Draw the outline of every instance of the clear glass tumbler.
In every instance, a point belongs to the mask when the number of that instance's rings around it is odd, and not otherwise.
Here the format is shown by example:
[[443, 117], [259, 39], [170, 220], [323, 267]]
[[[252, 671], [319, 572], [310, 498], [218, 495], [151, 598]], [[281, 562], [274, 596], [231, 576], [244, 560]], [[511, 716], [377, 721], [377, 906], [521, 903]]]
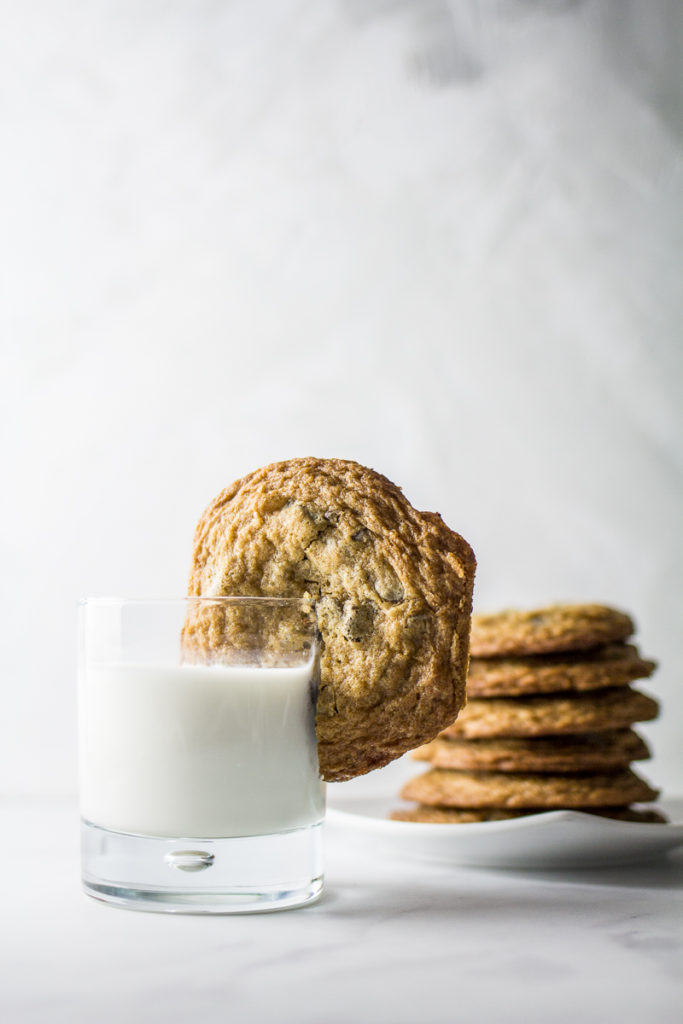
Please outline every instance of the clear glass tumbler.
[[83, 883], [88, 894], [101, 900], [138, 909], [208, 913], [251, 912], [299, 906], [317, 898], [323, 887], [322, 841], [325, 795], [319, 776], [314, 722], [319, 663], [315, 614], [305, 601], [275, 598], [188, 598], [165, 600], [88, 599], [80, 606], [79, 699], [80, 786]]

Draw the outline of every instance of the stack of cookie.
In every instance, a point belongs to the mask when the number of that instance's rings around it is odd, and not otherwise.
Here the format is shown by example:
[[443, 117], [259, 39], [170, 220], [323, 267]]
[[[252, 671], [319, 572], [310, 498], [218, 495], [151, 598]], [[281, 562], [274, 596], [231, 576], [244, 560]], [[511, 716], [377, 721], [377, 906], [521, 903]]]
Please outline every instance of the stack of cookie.
[[455, 823], [509, 818], [549, 809], [574, 809], [638, 821], [664, 821], [664, 817], [652, 808], [636, 808], [631, 805], [654, 800], [658, 793], [629, 766], [651, 756], [646, 743], [631, 726], [657, 717], [658, 702], [629, 685], [637, 679], [649, 677], [657, 666], [628, 641], [635, 628], [629, 615], [601, 605], [558, 605], [531, 612], [510, 611], [473, 617], [467, 704], [456, 721], [433, 741], [415, 750], [413, 757], [430, 762], [432, 768], [405, 784], [400, 796], [417, 804], [414, 809], [394, 811], [395, 820]]

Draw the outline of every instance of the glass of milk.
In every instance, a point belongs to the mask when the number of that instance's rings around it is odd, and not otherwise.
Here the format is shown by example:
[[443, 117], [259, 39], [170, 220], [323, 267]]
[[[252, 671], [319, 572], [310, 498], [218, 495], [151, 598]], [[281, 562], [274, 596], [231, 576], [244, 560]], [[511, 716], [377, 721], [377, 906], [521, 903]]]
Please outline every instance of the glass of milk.
[[284, 909], [313, 901], [322, 891], [322, 825], [325, 808], [324, 785], [319, 778], [315, 726], [319, 657], [315, 616], [309, 603], [295, 599], [251, 597], [190, 597], [165, 600], [88, 599], [79, 606], [79, 743], [83, 881], [86, 893], [103, 901], [139, 909], [178, 912], [221, 913]]

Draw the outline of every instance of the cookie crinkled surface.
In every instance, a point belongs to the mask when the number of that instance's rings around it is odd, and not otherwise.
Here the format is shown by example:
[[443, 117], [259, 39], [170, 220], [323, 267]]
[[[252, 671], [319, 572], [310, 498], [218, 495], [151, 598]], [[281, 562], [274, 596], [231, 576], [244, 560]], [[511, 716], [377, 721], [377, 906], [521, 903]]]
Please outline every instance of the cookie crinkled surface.
[[446, 526], [438, 514], [415, 510], [396, 485], [371, 469], [344, 460], [304, 458], [269, 465], [231, 484], [209, 505], [197, 525], [189, 586], [189, 595], [310, 597], [315, 605], [321, 642], [320, 677], [316, 708], [316, 726], [320, 772], [328, 782], [347, 779], [381, 766], [437, 735], [455, 719], [464, 701], [475, 557], [467, 541]]

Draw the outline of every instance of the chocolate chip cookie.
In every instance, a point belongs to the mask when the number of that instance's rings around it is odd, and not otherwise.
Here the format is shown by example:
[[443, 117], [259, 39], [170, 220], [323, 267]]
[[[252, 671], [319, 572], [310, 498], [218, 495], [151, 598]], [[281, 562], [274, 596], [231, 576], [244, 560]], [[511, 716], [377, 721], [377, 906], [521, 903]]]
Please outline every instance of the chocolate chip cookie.
[[389, 814], [390, 820], [438, 824], [465, 824], [486, 821], [499, 821], [525, 816], [532, 812], [523, 810], [487, 809], [466, 809], [432, 806], [421, 804], [415, 807], [394, 810]]
[[550, 808], [615, 807], [656, 799], [658, 793], [647, 782], [630, 769], [599, 773], [543, 774], [535, 773], [469, 772], [433, 768], [408, 782], [401, 791], [401, 798], [418, 803], [442, 807], [511, 809]]
[[[456, 808], [436, 807], [425, 805], [418, 805], [412, 808], [395, 810], [390, 815], [391, 819], [398, 821], [439, 824], [464, 824], [496, 821], [524, 817], [543, 812], [539, 810], [532, 810], [474, 809], [464, 810]], [[598, 816], [642, 823], [666, 823], [668, 819], [664, 814], [652, 808], [637, 808], [626, 806], [620, 807], [580, 808], [583, 813], [590, 813]]]
[[578, 694], [544, 695], [512, 698], [486, 698], [469, 700], [455, 722], [443, 731], [444, 735], [471, 738], [546, 736], [568, 733], [593, 732], [627, 727], [636, 722], [652, 720], [657, 716], [659, 707], [657, 700], [630, 687], [618, 687]]
[[[344, 780], [381, 766], [431, 738], [456, 718], [464, 697], [475, 559], [468, 542], [448, 528], [437, 514], [417, 511], [390, 480], [354, 462], [303, 457], [265, 467], [230, 485], [209, 505], [197, 525], [188, 594], [310, 597], [315, 605], [321, 641], [320, 680], [317, 699], [316, 726], [320, 772], [327, 781]], [[187, 623], [188, 638], [197, 624]]]
[[470, 697], [504, 697], [566, 691], [584, 691], [616, 686], [624, 686], [638, 679], [650, 677], [656, 667], [656, 662], [641, 657], [635, 645], [622, 643], [605, 645], [588, 653], [562, 653], [513, 658], [471, 658], [466, 689]]
[[523, 656], [573, 650], [586, 650], [611, 643], [626, 641], [634, 631], [633, 621], [627, 614], [606, 606], [595, 604], [559, 604], [531, 611], [508, 610], [492, 614], [475, 614], [472, 619], [470, 651], [473, 657]]
[[626, 767], [633, 761], [648, 759], [651, 753], [644, 740], [633, 730], [625, 729], [592, 733], [526, 739], [518, 738], [476, 739], [438, 738], [412, 752], [415, 759], [428, 761], [435, 767], [480, 771], [536, 772], [561, 772], [590, 771]]

